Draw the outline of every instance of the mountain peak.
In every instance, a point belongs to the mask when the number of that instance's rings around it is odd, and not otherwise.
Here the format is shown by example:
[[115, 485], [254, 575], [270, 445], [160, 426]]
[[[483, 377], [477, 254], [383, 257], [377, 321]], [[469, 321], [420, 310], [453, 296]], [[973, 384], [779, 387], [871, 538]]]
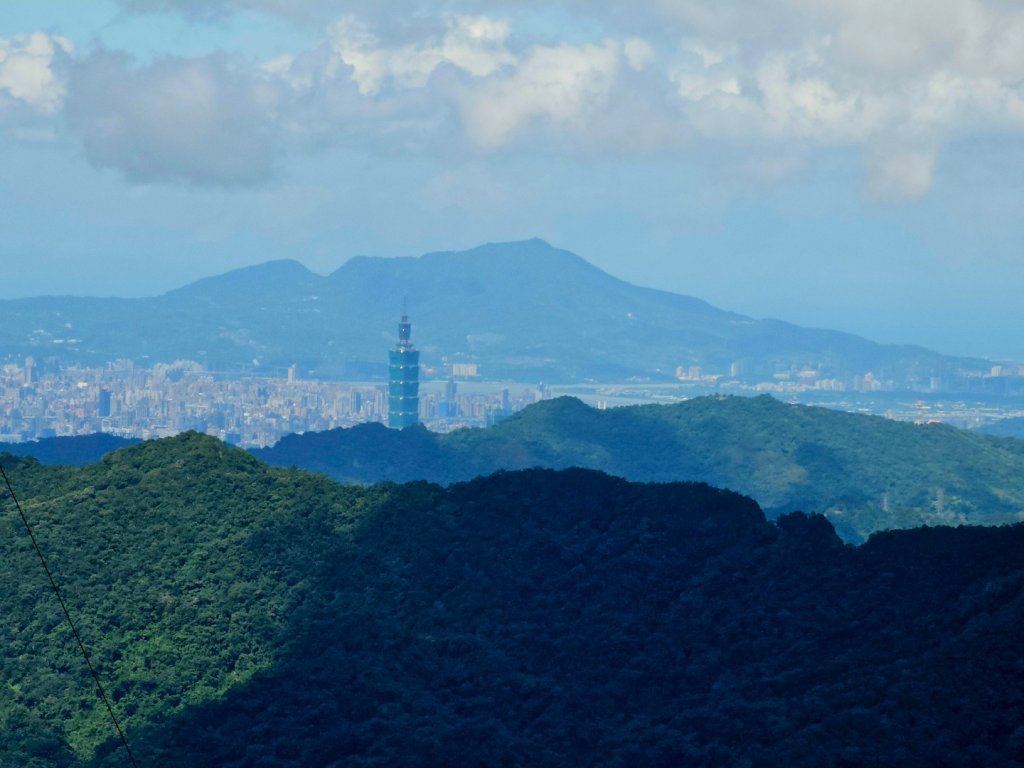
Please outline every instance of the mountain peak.
[[389, 345], [403, 297], [407, 297], [426, 365], [445, 357], [477, 363], [482, 375], [526, 380], [627, 380], [638, 377], [671, 382], [674, 370], [698, 367], [710, 375], [742, 376], [744, 380], [769, 381], [779, 372], [812, 369], [821, 378], [850, 379], [870, 371], [896, 388], [927, 379], [954, 380], [965, 370], [989, 371], [984, 361], [965, 361], [924, 351], [880, 346], [847, 334], [756, 320], [713, 307], [698, 298], [628, 284], [571, 252], [536, 239], [490, 243], [467, 250], [430, 253], [418, 258], [352, 258], [325, 279], [293, 260], [273, 261], [200, 280], [156, 299], [127, 302], [35, 300], [4, 314], [8, 355], [38, 354], [37, 328], [56, 335], [70, 321], [81, 344], [59, 350], [67, 356], [99, 356], [95, 350], [117, 350], [117, 355], [155, 359], [205, 359], [230, 369], [252, 365], [286, 366], [300, 360], [318, 375], [380, 375], [382, 344]]
[[227, 291], [248, 290], [260, 290], [270, 286], [279, 291], [286, 286], [296, 286], [306, 282], [311, 283], [323, 279], [295, 259], [278, 259], [255, 265], [239, 268], [220, 275], [204, 278], [171, 291], [164, 295], [168, 297], [201, 296]]
[[514, 261], [521, 265], [527, 264], [532, 261], [543, 260], [543, 264], [550, 266], [552, 262], [570, 263], [597, 271], [600, 271], [591, 264], [571, 251], [555, 247], [539, 237], [525, 240], [487, 243], [463, 251], [441, 251], [424, 254], [420, 259], [427, 263], [456, 260], [460, 261], [503, 260]]

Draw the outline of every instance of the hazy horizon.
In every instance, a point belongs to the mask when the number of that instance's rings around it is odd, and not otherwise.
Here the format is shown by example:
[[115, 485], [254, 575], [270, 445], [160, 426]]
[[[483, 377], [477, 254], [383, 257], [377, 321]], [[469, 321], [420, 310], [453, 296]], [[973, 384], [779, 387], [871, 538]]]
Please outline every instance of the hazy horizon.
[[654, 0], [629, 5], [454, 0], [441, 5], [409, 1], [407, 15], [361, 0], [304, 0], [286, 5], [266, 0], [107, 0], [46, 3], [10, 0], [0, 21], [0, 199], [5, 273], [0, 299], [44, 295], [150, 296], [232, 269], [289, 257], [324, 275], [356, 255], [407, 256], [538, 236], [629, 282], [692, 296], [745, 315], [845, 331], [882, 342], [917, 344], [951, 354], [1024, 360], [1021, 246], [1024, 242], [1024, 10], [995, 0], [845, 4], [777, 0], [757, 5]]
[[[840, 331], [862, 336], [873, 341], [889, 344], [916, 344], [945, 354], [972, 357], [990, 358], [994, 361], [1003, 360], [1009, 361], [1014, 359], [1014, 352], [983, 352], [967, 338], [960, 342], [967, 345], [959, 349], [953, 344], [948, 344], [944, 347], [928, 344], [903, 337], [897, 330], [880, 328], [877, 334], [841, 327], [818, 324], [812, 319], [805, 322], [791, 316], [775, 315], [758, 316], [724, 304], [716, 304], [712, 300], [711, 304], [719, 309], [737, 312], [758, 319], [776, 319], [806, 327]], [[65, 294], [40, 294], [12, 297], [0, 299], [38, 298], [63, 295], [86, 298], [115, 299], [152, 298], [202, 280], [218, 277], [233, 271], [249, 269], [277, 261], [289, 261], [297, 263], [316, 277], [327, 277], [348, 262], [348, 258], [335, 268], [322, 271], [313, 269], [298, 258], [289, 257], [280, 259], [274, 259], [231, 268], [227, 270], [209, 272], [153, 292], [93, 294], [72, 291]], [[425, 254], [401, 255], [390, 257], [376, 257], [372, 254], [358, 254], [358, 256], [377, 258], [417, 258]], [[639, 283], [632, 283], [641, 287], [659, 290], [667, 290], [655, 284], [644, 285]], [[619, 275], [604, 270], [613, 277], [624, 279]], [[1015, 359], [1024, 359], [1024, 349]], [[555, 249], [560, 247], [556, 244], [551, 244]], [[702, 295], [694, 297], [706, 300]], [[668, 292], [680, 294], [677, 290]], [[584, 258], [583, 254], [575, 254]]]

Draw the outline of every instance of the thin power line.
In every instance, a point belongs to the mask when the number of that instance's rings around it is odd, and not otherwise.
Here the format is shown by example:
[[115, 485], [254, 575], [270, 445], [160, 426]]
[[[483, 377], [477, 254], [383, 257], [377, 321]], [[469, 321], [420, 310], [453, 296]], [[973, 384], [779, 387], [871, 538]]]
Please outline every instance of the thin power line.
[[14, 501], [26, 530], [63, 612], [67, 622], [74, 636], [118, 735], [134, 768], [140, 768], [131, 750], [113, 709], [76, 626], [73, 621], [54, 577], [51, 572], [31, 527], [2, 464], [0, 464], [0, 471], [11, 497]]

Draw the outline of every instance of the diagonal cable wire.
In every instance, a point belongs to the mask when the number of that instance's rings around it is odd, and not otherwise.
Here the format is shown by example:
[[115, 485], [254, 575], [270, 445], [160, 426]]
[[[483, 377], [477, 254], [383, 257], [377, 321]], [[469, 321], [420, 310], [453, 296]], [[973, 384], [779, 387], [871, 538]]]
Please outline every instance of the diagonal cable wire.
[[72, 619], [57, 583], [49, 568], [42, 551], [2, 464], [0, 464], [0, 471], [8, 491], [16, 506], [22, 521], [58, 601], [68, 624], [76, 640], [82, 655], [95, 682], [97, 690], [105, 705], [115, 729], [125, 749], [133, 768], [140, 768], [130, 748], [104, 689], [77, 628]]

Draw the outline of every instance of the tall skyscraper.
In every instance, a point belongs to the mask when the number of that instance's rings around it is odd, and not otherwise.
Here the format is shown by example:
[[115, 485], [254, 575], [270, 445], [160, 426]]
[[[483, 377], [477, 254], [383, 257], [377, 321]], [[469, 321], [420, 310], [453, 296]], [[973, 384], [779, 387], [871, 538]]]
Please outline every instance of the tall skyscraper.
[[99, 390], [98, 399], [98, 405], [97, 409], [99, 417], [104, 418], [111, 416], [111, 393], [109, 389], [104, 387]]
[[389, 408], [388, 423], [391, 428], [401, 429], [418, 423], [419, 409], [418, 387], [419, 359], [419, 351], [415, 349], [411, 341], [411, 326], [407, 314], [403, 313], [399, 327], [399, 339], [393, 350], [389, 352]]

